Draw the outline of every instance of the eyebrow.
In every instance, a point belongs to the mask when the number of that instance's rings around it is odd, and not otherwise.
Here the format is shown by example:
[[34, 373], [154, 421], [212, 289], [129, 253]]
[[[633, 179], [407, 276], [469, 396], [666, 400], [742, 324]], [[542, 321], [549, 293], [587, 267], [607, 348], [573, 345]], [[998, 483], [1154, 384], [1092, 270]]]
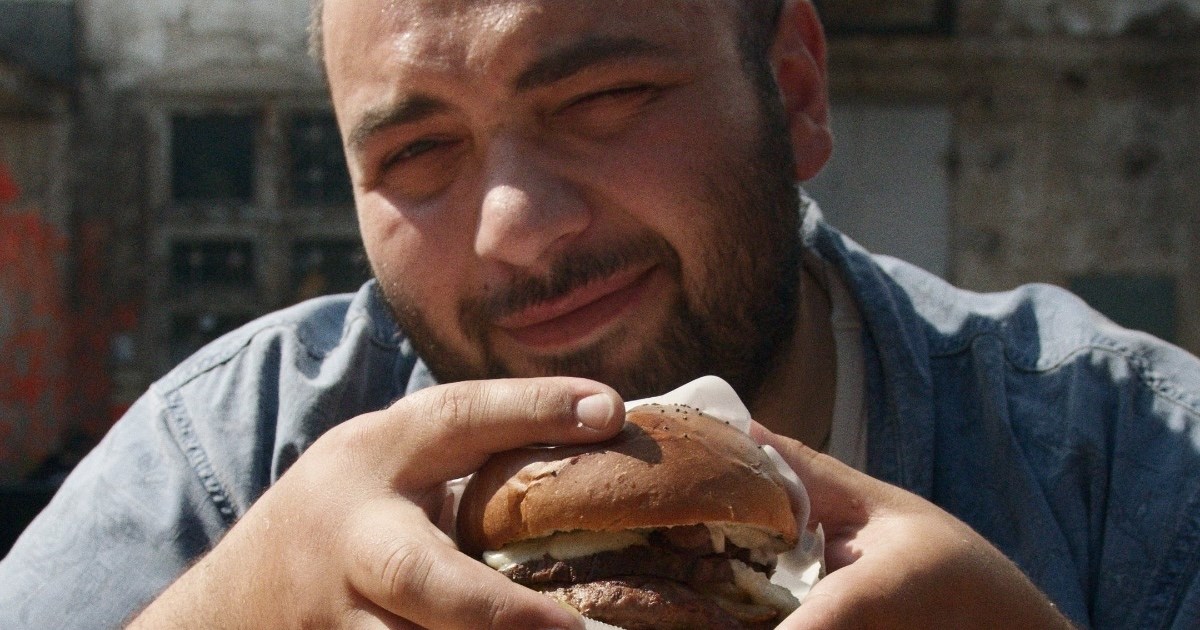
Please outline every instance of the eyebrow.
[[[520, 74], [513, 83], [516, 93], [525, 92], [563, 80], [594, 66], [621, 59], [667, 56], [667, 51], [661, 46], [637, 37], [594, 37], [579, 41], [537, 60]], [[446, 102], [430, 96], [417, 94], [398, 103], [370, 110], [364, 114], [348, 135], [347, 144], [352, 149], [361, 151], [370, 138], [385, 129], [416, 122], [447, 111], [451, 108]]]
[[349, 134], [347, 143], [352, 149], [360, 150], [372, 136], [384, 129], [415, 122], [446, 111], [450, 108], [446, 103], [432, 97], [421, 95], [416, 95], [397, 104], [370, 110], [365, 113]]
[[548, 85], [567, 78], [590, 67], [615, 60], [631, 58], [665, 56], [666, 52], [663, 46], [635, 37], [610, 38], [606, 37], [594, 37], [580, 41], [537, 60], [532, 65], [519, 75], [513, 86], [518, 93]]

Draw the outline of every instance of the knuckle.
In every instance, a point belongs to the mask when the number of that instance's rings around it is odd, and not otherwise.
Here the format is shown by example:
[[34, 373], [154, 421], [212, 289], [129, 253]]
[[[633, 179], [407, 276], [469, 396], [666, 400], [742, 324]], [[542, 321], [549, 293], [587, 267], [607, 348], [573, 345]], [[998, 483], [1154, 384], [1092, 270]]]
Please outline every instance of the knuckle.
[[552, 397], [544, 388], [534, 385], [525, 388], [518, 398], [519, 404], [525, 409], [530, 410], [531, 415], [535, 420], [540, 421], [552, 416], [554, 411]]
[[374, 413], [367, 416], [360, 416], [333, 426], [310, 446], [305, 455], [311, 464], [319, 459], [322, 463], [313, 472], [319, 475], [328, 475], [331, 469], [338, 471], [342, 475], [350, 474], [359, 475], [374, 469], [372, 464], [378, 456], [380, 441], [380, 428]]
[[378, 569], [378, 579], [383, 591], [387, 593], [397, 602], [401, 602], [419, 598], [437, 565], [427, 547], [413, 540], [405, 540], [397, 543], [384, 558]]
[[439, 387], [430, 390], [430, 399], [426, 402], [427, 417], [436, 419], [438, 425], [451, 428], [466, 427], [470, 425], [479, 406], [476, 388], [463, 385]]
[[497, 629], [519, 627], [521, 622], [528, 622], [529, 611], [509, 593], [504, 593], [489, 600], [489, 609], [485, 617], [490, 620], [488, 627]]
[[525, 387], [518, 399], [521, 408], [529, 410], [533, 420], [539, 423], [551, 422], [563, 418], [570, 406], [570, 401], [560, 389], [553, 389], [543, 386], [540, 382]]
[[373, 443], [369, 423], [360, 419], [354, 419], [334, 426], [321, 437], [313, 446], [319, 448], [321, 453], [342, 454], [356, 452], [364, 446]]

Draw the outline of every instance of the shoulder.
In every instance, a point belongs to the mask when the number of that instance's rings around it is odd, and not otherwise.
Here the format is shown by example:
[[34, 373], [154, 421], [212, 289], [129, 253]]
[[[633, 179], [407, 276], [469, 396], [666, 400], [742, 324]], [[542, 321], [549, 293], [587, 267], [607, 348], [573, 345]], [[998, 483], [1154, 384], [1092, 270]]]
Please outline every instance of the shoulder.
[[332, 426], [358, 415], [385, 407], [403, 395], [417, 359], [370, 282], [357, 293], [317, 298], [259, 318], [209, 344], [150, 387], [150, 394], [159, 401], [161, 420], [215, 496], [222, 495], [239, 514], [256, 498], [261, 489], [277, 480], [304, 450]]
[[163, 392], [185, 387], [188, 383], [229, 363], [247, 360], [265, 353], [285, 353], [305, 356], [315, 361], [327, 360], [329, 356], [350, 346], [369, 345], [383, 350], [398, 351], [404, 340], [375, 293], [374, 281], [363, 286], [357, 293], [326, 296], [312, 299], [260, 317], [217, 339], [183, 361], [155, 384], [154, 389]]
[[909, 299], [914, 313], [927, 329], [931, 357], [952, 356], [966, 352], [984, 336], [999, 344], [1010, 367], [1029, 373], [1056, 371], [1073, 364], [1104, 368], [1104, 374], [1121, 381], [1132, 379], [1159, 395], [1169, 398], [1195, 411], [1200, 411], [1200, 360], [1180, 348], [1148, 334], [1118, 326], [1090, 307], [1085, 301], [1063, 288], [1045, 284], [1028, 284], [1005, 292], [979, 293], [957, 288], [932, 274], [895, 258], [875, 256], [880, 268]]

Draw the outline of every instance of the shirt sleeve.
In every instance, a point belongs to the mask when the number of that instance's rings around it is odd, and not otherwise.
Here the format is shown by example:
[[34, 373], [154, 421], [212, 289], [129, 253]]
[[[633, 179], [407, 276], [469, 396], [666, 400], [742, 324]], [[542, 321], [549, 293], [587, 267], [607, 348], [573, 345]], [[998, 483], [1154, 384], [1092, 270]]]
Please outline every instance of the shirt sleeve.
[[181, 446], [167, 408], [153, 391], [142, 397], [71, 474], [47, 507], [31, 524], [0, 564], [0, 628], [119, 628], [161, 592], [197, 558], [211, 548], [229, 526], [231, 517], [217, 506], [193, 464], [194, 459]]

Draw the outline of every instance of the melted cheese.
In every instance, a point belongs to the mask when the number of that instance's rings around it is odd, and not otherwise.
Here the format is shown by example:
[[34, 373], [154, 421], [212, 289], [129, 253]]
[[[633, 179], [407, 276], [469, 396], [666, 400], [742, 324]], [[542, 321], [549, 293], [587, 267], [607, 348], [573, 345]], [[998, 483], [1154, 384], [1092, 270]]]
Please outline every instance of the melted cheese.
[[497, 551], [488, 551], [483, 554], [483, 561], [497, 570], [502, 570], [510, 566], [542, 558], [544, 554], [560, 561], [590, 555], [606, 551], [615, 551], [638, 545], [648, 545], [647, 532], [634, 530], [611, 532], [581, 531], [567, 532], [560, 532], [547, 537], [510, 544]]

